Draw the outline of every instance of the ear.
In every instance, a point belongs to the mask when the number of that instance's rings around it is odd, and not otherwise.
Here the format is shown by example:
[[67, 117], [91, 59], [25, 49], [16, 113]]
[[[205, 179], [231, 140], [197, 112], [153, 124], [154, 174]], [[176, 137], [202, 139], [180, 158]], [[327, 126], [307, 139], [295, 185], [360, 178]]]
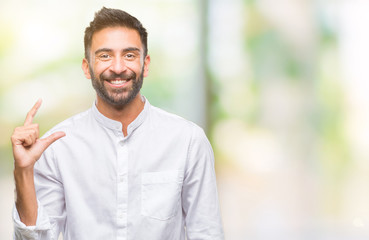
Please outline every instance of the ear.
[[85, 57], [82, 62], [82, 69], [86, 78], [89, 79], [91, 79], [91, 75], [89, 69], [89, 64], [87, 59]]
[[143, 76], [146, 77], [148, 76], [150, 61], [151, 61], [150, 56], [151, 55], [147, 55], [144, 60], [144, 72]]

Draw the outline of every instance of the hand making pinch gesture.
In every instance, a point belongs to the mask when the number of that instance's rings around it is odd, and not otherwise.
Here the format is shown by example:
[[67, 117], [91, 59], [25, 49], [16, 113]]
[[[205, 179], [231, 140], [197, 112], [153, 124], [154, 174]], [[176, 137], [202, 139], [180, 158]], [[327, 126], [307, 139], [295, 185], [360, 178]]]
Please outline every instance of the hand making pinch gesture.
[[33, 168], [34, 164], [39, 159], [41, 155], [52, 143], [61, 138], [65, 136], [65, 133], [60, 131], [56, 132], [45, 138], [41, 139], [39, 137], [39, 128], [38, 124], [32, 122], [37, 112], [41, 105], [42, 101], [40, 98], [28, 113], [25, 120], [24, 125], [16, 128], [15, 129], [11, 138], [13, 153], [15, 164], [14, 168], [22, 169]]

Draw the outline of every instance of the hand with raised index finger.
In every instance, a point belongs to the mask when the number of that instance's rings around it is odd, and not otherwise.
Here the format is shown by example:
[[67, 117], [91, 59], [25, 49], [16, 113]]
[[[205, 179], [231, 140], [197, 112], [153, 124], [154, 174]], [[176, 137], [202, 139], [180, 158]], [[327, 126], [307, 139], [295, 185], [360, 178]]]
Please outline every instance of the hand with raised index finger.
[[24, 168], [33, 167], [34, 163], [38, 160], [43, 152], [54, 142], [64, 136], [65, 136], [65, 132], [56, 132], [45, 138], [41, 139], [39, 137], [39, 125], [32, 122], [42, 102], [40, 98], [28, 113], [23, 126], [18, 127], [15, 129], [11, 139], [13, 149], [13, 153], [15, 164], [15, 168]]

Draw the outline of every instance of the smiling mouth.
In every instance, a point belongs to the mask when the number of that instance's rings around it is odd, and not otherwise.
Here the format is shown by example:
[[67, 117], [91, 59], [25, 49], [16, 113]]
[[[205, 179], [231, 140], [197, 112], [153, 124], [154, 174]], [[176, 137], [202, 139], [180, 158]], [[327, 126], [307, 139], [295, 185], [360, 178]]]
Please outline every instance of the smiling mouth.
[[126, 83], [127, 82], [129, 81], [127, 80], [108, 80], [108, 82], [114, 85], [121, 85]]
[[128, 79], [125, 80], [121, 79], [109, 79], [105, 81], [111, 86], [114, 87], [122, 87], [126, 85], [130, 80]]

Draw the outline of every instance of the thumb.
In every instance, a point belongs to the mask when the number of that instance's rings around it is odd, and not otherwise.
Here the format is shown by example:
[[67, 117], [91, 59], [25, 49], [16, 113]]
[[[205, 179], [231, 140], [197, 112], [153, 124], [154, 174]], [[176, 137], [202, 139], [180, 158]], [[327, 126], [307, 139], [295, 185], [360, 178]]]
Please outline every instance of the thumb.
[[59, 131], [60, 132], [56, 132], [45, 138], [39, 140], [43, 143], [43, 147], [45, 151], [52, 143], [53, 143], [57, 140], [65, 136], [66, 135], [65, 132]]

